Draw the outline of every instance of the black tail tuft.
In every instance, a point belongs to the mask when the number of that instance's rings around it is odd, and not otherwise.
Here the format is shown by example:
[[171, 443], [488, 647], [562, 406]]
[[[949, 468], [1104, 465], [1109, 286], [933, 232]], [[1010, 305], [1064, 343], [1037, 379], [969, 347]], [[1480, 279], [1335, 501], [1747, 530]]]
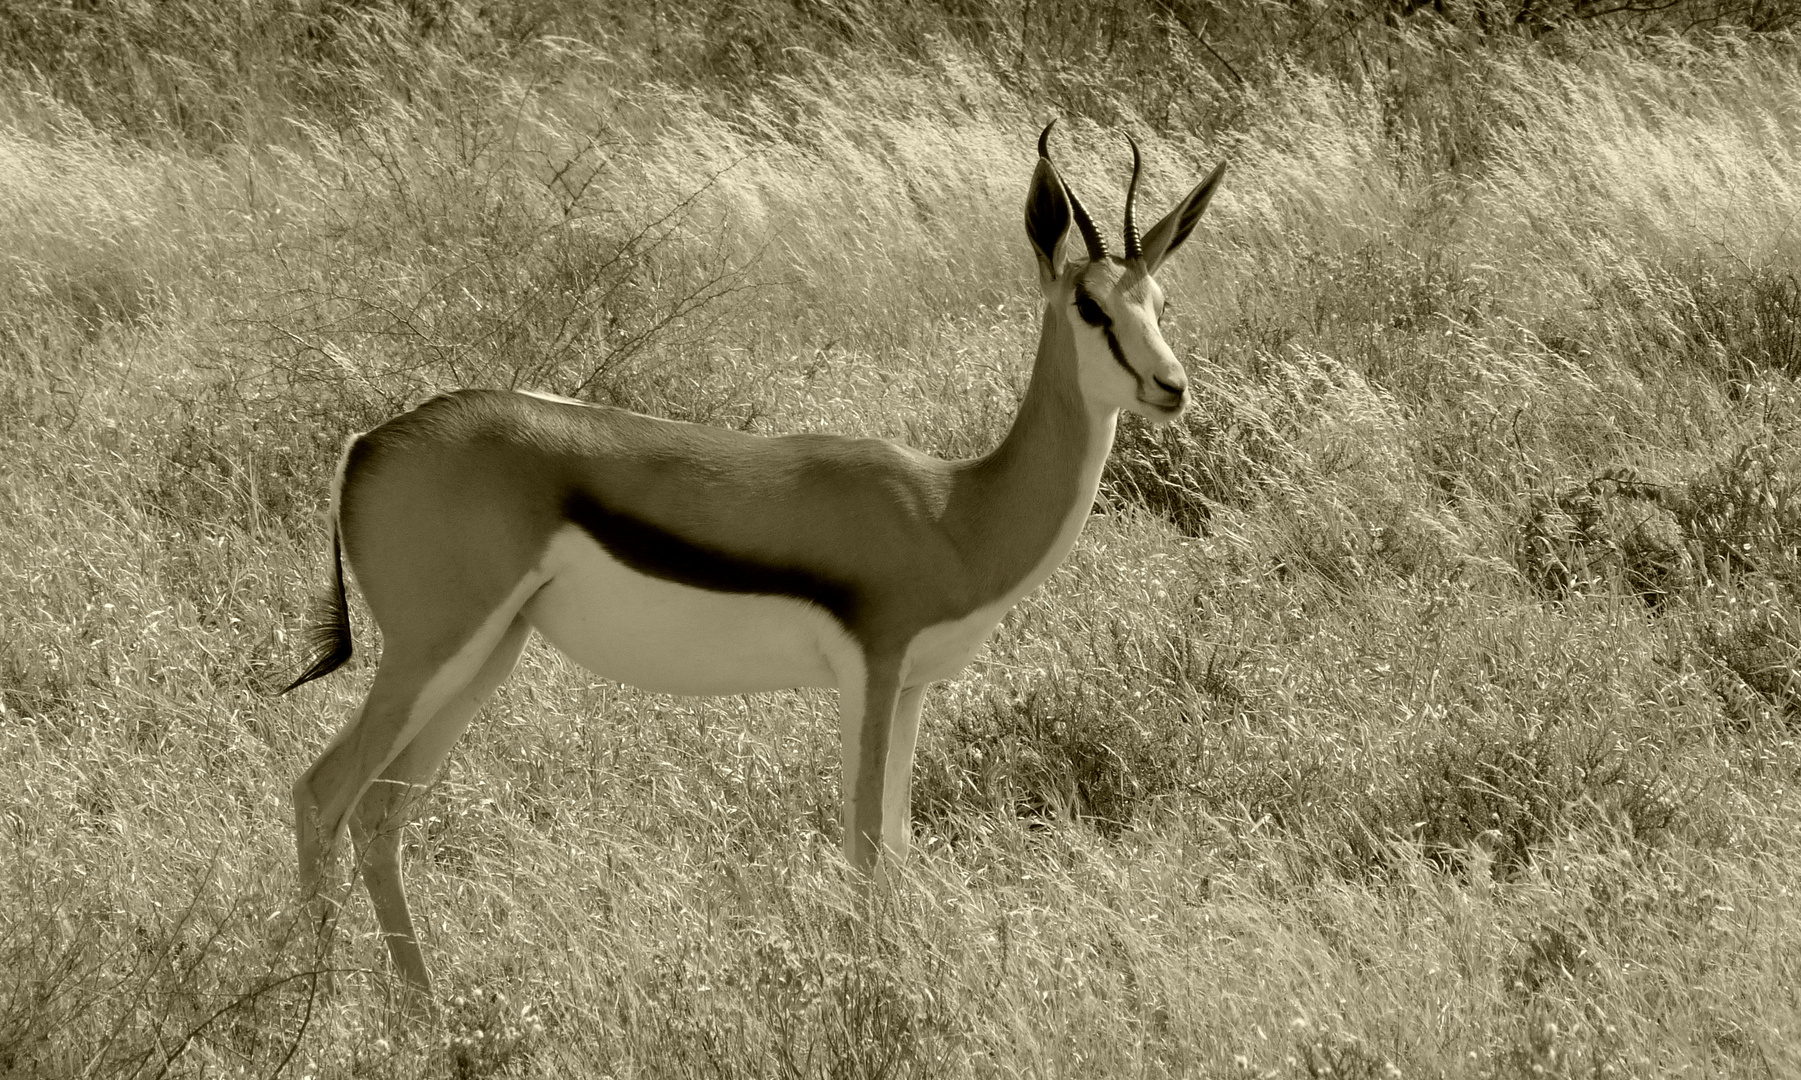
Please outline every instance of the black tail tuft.
[[352, 657], [353, 645], [346, 596], [340, 539], [334, 525], [332, 555], [334, 564], [335, 586], [326, 596], [327, 607], [321, 618], [307, 629], [305, 639], [313, 658], [308, 668], [280, 692], [284, 694], [308, 682], [329, 674], [347, 662]]

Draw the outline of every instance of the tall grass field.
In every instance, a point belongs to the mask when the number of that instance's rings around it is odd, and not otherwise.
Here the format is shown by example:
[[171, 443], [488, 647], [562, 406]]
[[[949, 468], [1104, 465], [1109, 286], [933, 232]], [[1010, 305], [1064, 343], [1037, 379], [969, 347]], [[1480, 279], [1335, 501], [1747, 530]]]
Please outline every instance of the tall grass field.
[[[0, 6], [0, 1077], [1160, 1077], [1251, 1078], [1784, 1077], [1801, 1074], [1801, 21], [1786, 3], [1554, 0], [695, 0], [511, 0], [18, 0]], [[403, 845], [442, 1015], [410, 1024], [367, 899], [346, 880], [335, 950], [320, 952], [298, 892], [289, 789], [367, 692], [381, 637], [352, 599], [358, 652], [346, 671], [287, 694], [328, 569], [330, 479], [345, 437], [455, 386], [531, 388], [749, 432], [880, 435], [947, 458], [995, 446], [1025, 390], [1042, 307], [1022, 214], [1039, 129], [1056, 117], [1058, 167], [1112, 236], [1123, 208], [1131, 134], [1145, 151], [1139, 220], [1154, 220], [1220, 160], [1229, 172], [1199, 231], [1160, 273], [1194, 405], [1166, 431], [1126, 419], [1086, 530], [1068, 562], [1011, 613], [962, 679], [930, 690], [914, 778], [913, 854], [887, 887], [871, 888], [840, 856], [837, 705], [829, 691], [679, 699], [599, 681], [538, 641], [453, 754]]]

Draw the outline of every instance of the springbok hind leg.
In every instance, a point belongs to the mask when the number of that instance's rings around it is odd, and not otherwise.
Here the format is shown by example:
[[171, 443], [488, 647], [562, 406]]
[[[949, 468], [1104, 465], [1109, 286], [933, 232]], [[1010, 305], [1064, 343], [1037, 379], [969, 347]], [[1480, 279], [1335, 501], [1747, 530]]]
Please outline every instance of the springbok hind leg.
[[301, 894], [311, 907], [322, 946], [328, 944], [336, 915], [337, 847], [349, 811], [409, 735], [406, 729], [413, 714], [420, 712], [421, 699], [440, 665], [404, 663], [395, 650], [389, 649], [361, 708], [293, 787], [296, 841]]
[[359, 856], [361, 874], [396, 969], [409, 987], [408, 1011], [416, 1015], [430, 1012], [429, 976], [405, 899], [400, 852], [401, 832], [412, 817], [425, 788], [485, 702], [513, 670], [531, 628], [523, 618], [516, 618], [466, 687], [452, 696], [390, 763], [360, 799], [349, 823]]
[[327, 953], [335, 921], [336, 904], [330, 893], [335, 882], [335, 850], [351, 813], [371, 785], [442, 709], [471, 685], [516, 621], [516, 608], [478, 626], [457, 645], [439, 641], [422, 642], [388, 634], [378, 672], [363, 707], [293, 786], [300, 883], [312, 909], [320, 939], [321, 961]]

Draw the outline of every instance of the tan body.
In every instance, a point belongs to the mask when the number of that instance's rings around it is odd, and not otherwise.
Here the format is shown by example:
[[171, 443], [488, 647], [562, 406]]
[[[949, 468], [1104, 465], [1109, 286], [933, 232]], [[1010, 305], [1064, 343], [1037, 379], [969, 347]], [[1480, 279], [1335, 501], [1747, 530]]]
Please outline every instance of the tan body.
[[[398, 835], [418, 788], [429, 781], [482, 703], [511, 671], [531, 628], [595, 673], [652, 690], [693, 694], [740, 693], [796, 686], [835, 686], [840, 690], [845, 850], [851, 864], [869, 871], [908, 849], [909, 783], [924, 687], [961, 671], [1011, 606], [1062, 562], [1088, 515], [1122, 407], [1167, 422], [1183, 407], [1186, 378], [1155, 326], [1163, 298], [1149, 272], [1191, 229], [1219, 177], [1219, 169], [1150, 234], [1143, 252], [1129, 231], [1127, 260], [1107, 256], [1078, 205], [1091, 259], [1078, 264], [1061, 251], [1070, 217], [1060, 179], [1042, 156], [1026, 213], [1048, 302], [1031, 384], [1010, 432], [988, 456], [949, 463], [891, 442], [823, 435], [760, 437], [519, 392], [466, 390], [436, 398], [350, 441], [338, 482], [334, 536], [384, 636], [382, 660], [365, 705], [293, 788], [303, 887], [316, 896], [327, 886], [333, 844], [347, 823], [356, 835], [364, 878], [399, 971], [422, 992], [429, 982], [401, 888]], [[329, 649], [295, 685], [328, 672], [350, 654], [340, 569], [337, 620], [321, 637]]]

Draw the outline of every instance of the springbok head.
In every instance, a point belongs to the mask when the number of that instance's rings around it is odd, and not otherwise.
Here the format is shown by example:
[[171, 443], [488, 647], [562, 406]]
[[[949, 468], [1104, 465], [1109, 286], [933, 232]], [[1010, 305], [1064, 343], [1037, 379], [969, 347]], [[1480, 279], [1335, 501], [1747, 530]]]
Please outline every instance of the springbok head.
[[[1041, 288], [1052, 316], [1061, 315], [1073, 337], [1083, 395], [1094, 407], [1134, 411], [1160, 426], [1179, 416], [1187, 401], [1188, 377], [1163, 337], [1160, 327], [1166, 300], [1154, 273], [1194, 230], [1226, 169], [1222, 162], [1146, 234], [1141, 236], [1133, 218], [1141, 161], [1137, 143], [1128, 136], [1133, 155], [1133, 169], [1124, 209], [1124, 255], [1113, 255], [1074, 191], [1064, 184], [1049, 157], [1048, 140], [1054, 121], [1042, 131], [1038, 144], [1040, 159], [1033, 176], [1025, 210], [1027, 231], [1037, 255]], [[1085, 246], [1085, 258], [1071, 252], [1069, 224], [1073, 218]]]

